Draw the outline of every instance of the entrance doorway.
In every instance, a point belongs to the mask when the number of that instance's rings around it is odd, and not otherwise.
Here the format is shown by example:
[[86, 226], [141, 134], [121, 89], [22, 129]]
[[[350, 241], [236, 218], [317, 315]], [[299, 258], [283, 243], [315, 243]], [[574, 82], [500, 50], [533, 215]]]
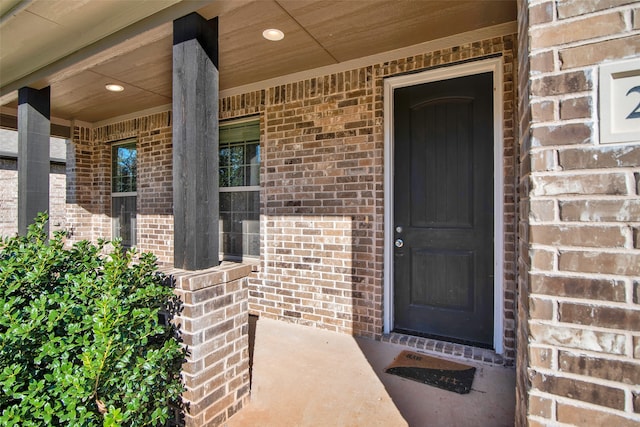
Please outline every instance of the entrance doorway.
[[385, 95], [389, 96], [390, 111], [385, 111], [386, 124], [390, 126], [387, 164], [392, 171], [387, 181], [386, 264], [386, 305], [385, 333], [391, 331], [500, 350], [502, 333], [501, 313], [495, 307], [502, 302], [501, 276], [501, 221], [495, 220], [503, 212], [496, 200], [501, 202], [501, 185], [494, 172], [501, 164], [501, 144], [497, 143], [495, 112], [495, 64], [488, 68], [478, 67], [468, 70], [470, 64], [464, 64], [448, 75], [446, 71], [426, 72], [421, 76], [404, 76], [388, 80]]

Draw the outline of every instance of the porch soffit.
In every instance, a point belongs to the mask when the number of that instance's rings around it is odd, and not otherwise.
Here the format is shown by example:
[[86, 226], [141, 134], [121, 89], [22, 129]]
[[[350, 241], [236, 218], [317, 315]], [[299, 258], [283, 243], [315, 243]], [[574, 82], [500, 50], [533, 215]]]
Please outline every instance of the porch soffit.
[[[107, 2], [96, 0], [73, 2], [62, 0], [2, 0], [0, 11], [0, 105], [12, 108], [17, 106], [17, 88], [24, 85], [39, 88], [51, 85], [51, 115], [66, 120], [95, 122], [171, 103], [172, 57], [172, 12], [187, 14], [190, 6], [208, 20], [219, 15], [220, 87], [224, 90], [290, 74], [327, 66], [516, 20], [516, 0], [219, 0], [199, 2], [179, 0]], [[264, 29], [276, 27], [286, 34], [281, 42], [266, 42], [261, 34]], [[115, 95], [104, 90], [107, 81], [122, 84], [127, 89]], [[106, 9], [107, 5], [118, 4], [117, 10]], [[117, 18], [111, 25], [112, 14]]]

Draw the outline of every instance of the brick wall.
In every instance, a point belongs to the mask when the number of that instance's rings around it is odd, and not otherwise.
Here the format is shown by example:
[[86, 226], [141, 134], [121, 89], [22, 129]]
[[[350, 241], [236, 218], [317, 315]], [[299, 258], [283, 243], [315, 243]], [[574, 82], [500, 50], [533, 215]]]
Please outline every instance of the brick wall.
[[171, 167], [172, 163], [172, 133], [170, 113], [164, 113], [156, 118], [157, 122], [149, 125], [147, 129], [140, 131], [138, 135], [138, 185], [137, 189], [138, 201], [138, 247], [146, 251], [152, 251], [162, 263], [173, 264], [173, 217], [172, 210], [173, 200]]
[[[0, 236], [8, 236], [15, 235], [18, 231], [17, 219], [18, 215], [18, 182], [17, 159], [9, 158], [0, 158], [0, 199], [2, 202], [0, 205]], [[65, 191], [66, 182], [65, 169], [64, 165], [52, 162], [49, 176], [50, 198], [49, 206], [50, 226], [50, 234], [55, 231], [64, 229], [66, 225], [66, 214]]]
[[67, 190], [67, 197], [71, 205], [68, 210], [69, 224], [73, 229], [73, 240], [87, 239], [94, 241], [100, 238], [111, 238], [111, 145], [116, 142], [133, 138], [137, 141], [138, 158], [137, 205], [137, 246], [140, 251], [152, 251], [157, 257], [160, 264], [172, 264], [173, 260], [172, 174], [171, 169], [172, 160], [171, 125], [171, 112], [165, 112], [128, 120], [96, 128], [74, 126], [73, 146], [68, 155], [68, 164], [69, 184]]
[[517, 91], [514, 85], [515, 61], [515, 35], [490, 39], [329, 75], [221, 99], [221, 118], [226, 119], [260, 113], [262, 136], [262, 205], [261, 241], [262, 257], [259, 271], [250, 282], [250, 312], [264, 316], [369, 337], [380, 337], [382, 333], [384, 215], [383, 164], [383, 78], [390, 76], [498, 54], [502, 55], [504, 62], [504, 116], [505, 248], [504, 284], [505, 360], [511, 364], [515, 357], [516, 197], [517, 148], [514, 135], [514, 114]]
[[72, 242], [84, 239], [92, 240], [93, 234], [93, 222], [92, 207], [94, 203], [92, 199], [92, 189], [93, 147], [91, 143], [91, 132], [89, 128], [76, 125], [72, 127], [72, 139], [67, 148], [67, 159], [66, 168], [67, 184], [66, 192], [68, 227], [70, 234], [69, 241]]
[[71, 233], [69, 243], [85, 239], [95, 242], [99, 238], [111, 238], [110, 205], [110, 154], [109, 147], [105, 144], [98, 144], [92, 128], [85, 125], [72, 124], [72, 136], [71, 143], [67, 152], [67, 219], [67, 226]]
[[[640, 424], [640, 307], [638, 297], [640, 282], [640, 248], [637, 235], [640, 224], [640, 205], [638, 181], [640, 174], [640, 142], [602, 145], [599, 138], [598, 79], [600, 64], [622, 58], [637, 57], [640, 53], [640, 3], [626, 0], [531, 0], [520, 2], [522, 62], [520, 87], [523, 94], [520, 127], [523, 170], [521, 184], [523, 206], [521, 221], [520, 304], [519, 358], [520, 366], [518, 382], [520, 425], [605, 425], [630, 426]], [[526, 106], [527, 92], [530, 96], [530, 111]]]
[[17, 177], [17, 161], [13, 159], [0, 159], [0, 200], [2, 200], [0, 207], [0, 236], [8, 236], [16, 234], [18, 229], [17, 220], [17, 194], [18, 190]]
[[224, 263], [217, 267], [195, 272], [189, 272], [172, 269], [167, 271], [175, 281], [176, 293], [183, 302], [182, 311], [175, 321], [181, 325], [181, 336], [188, 349], [187, 359], [183, 366], [182, 376], [186, 387], [183, 397], [188, 409], [185, 419], [187, 427], [220, 426], [247, 403], [249, 396], [249, 345], [248, 330], [249, 324], [247, 302], [248, 298], [247, 277], [252, 270], [249, 266], [236, 263]]

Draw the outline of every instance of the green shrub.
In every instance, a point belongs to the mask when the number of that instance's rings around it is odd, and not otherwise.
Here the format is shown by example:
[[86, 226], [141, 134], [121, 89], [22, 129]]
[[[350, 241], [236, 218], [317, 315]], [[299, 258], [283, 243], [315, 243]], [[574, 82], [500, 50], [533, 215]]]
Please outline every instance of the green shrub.
[[134, 251], [123, 251], [118, 242], [113, 242], [114, 250], [108, 255], [104, 255], [105, 241], [95, 245], [85, 241], [76, 244], [71, 248], [64, 248], [64, 233], [57, 233], [50, 241], [45, 231], [46, 215], [42, 214], [30, 228], [27, 237], [4, 238], [0, 245], [0, 426], [34, 426], [53, 425], [76, 426], [155, 426], [168, 424], [179, 406], [183, 386], [180, 374], [184, 351], [178, 341], [176, 328], [158, 319], [167, 307], [180, 305], [165, 279], [157, 270], [155, 257], [145, 252], [133, 263]]

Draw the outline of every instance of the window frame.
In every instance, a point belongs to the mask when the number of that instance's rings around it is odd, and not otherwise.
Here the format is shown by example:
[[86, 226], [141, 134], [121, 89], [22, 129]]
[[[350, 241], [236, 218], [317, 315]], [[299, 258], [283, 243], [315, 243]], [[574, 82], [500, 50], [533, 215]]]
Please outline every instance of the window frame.
[[[253, 192], [258, 194], [258, 200], [261, 198], [262, 169], [262, 149], [261, 138], [262, 136], [259, 116], [244, 117], [246, 118], [225, 120], [219, 122], [219, 132], [224, 127], [251, 123], [257, 125], [258, 129], [258, 137], [257, 142], [258, 150], [258, 161], [257, 165], [259, 185], [235, 186], [224, 186], [220, 185], [220, 175], [218, 180], [219, 193], [228, 193]], [[239, 254], [226, 253], [223, 242], [223, 235], [230, 232], [220, 230], [220, 246], [219, 251], [221, 260], [252, 262], [258, 262], [261, 256], [261, 248], [258, 243], [258, 253], [254, 255], [245, 253]], [[254, 213], [258, 216], [258, 236], [260, 236], [261, 226], [261, 207], [259, 202], [258, 202], [257, 209]], [[233, 142], [229, 144], [222, 145], [222, 141], [219, 137], [218, 155], [220, 155], [220, 151], [224, 148], [234, 144]], [[252, 164], [243, 164], [243, 168]], [[218, 218], [221, 222], [223, 218]]]
[[[138, 168], [138, 142], [136, 138], [129, 138], [129, 139], [117, 141], [111, 144], [110, 145], [110, 187], [111, 207], [110, 211], [111, 221], [111, 239], [121, 238], [119, 230], [116, 232], [116, 216], [114, 212], [114, 199], [123, 199], [129, 197], [135, 197], [135, 212], [132, 217], [131, 226], [131, 245], [122, 243], [124, 248], [135, 247], [137, 244], [137, 235], [138, 229], [137, 224], [138, 206], [137, 190]], [[136, 168], [134, 177], [135, 187], [136, 191], [132, 191], [120, 192], [114, 191], [114, 180], [116, 176], [114, 168], [115, 164], [114, 154], [116, 155], [117, 148], [123, 146], [131, 146], [132, 144], [136, 152]]]

